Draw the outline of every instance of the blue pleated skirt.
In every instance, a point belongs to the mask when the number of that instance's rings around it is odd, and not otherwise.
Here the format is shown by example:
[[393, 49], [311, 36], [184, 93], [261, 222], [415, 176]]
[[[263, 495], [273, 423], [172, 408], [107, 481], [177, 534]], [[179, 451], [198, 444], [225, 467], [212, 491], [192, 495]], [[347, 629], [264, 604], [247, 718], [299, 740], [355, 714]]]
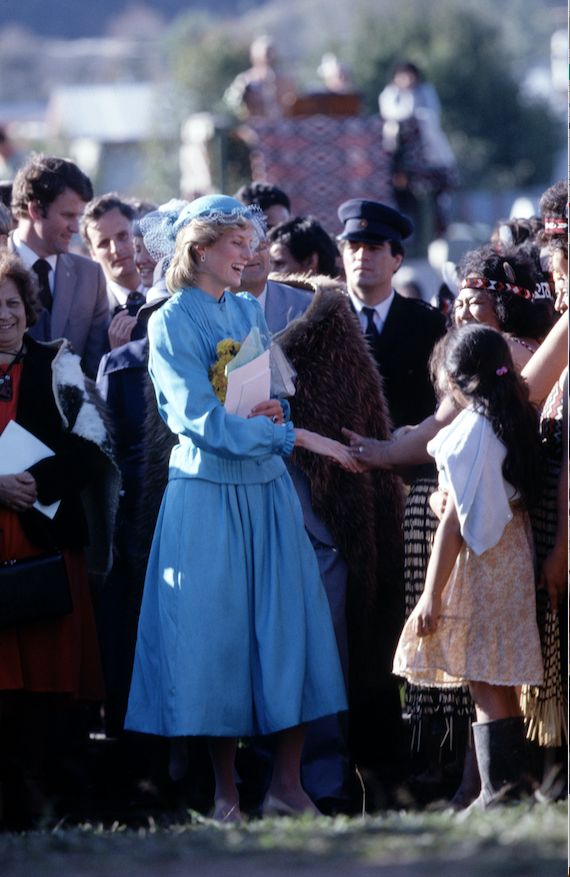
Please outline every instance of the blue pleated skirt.
[[287, 473], [266, 484], [221, 484], [193, 478], [179, 478], [169, 481], [161, 506], [146, 575], [130, 695], [125, 728], [165, 736], [246, 736], [271, 733], [347, 709], [346, 696], [329, 607], [319, 574], [316, 558], [304, 529], [301, 506]]

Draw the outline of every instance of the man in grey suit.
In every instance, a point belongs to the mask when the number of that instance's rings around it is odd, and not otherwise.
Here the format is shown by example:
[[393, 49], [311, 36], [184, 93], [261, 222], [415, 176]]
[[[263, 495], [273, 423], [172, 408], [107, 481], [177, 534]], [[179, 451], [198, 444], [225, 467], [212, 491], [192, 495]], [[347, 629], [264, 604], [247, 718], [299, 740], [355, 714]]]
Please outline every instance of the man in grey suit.
[[268, 279], [270, 267], [269, 250], [269, 241], [265, 238], [260, 243], [256, 251], [247, 264], [242, 274], [241, 289], [256, 297], [264, 312], [267, 324], [272, 334], [284, 329], [286, 325], [305, 311], [311, 302], [312, 294], [303, 290]]
[[86, 203], [94, 196], [90, 179], [74, 164], [66, 159], [35, 154], [16, 174], [12, 195], [12, 210], [18, 221], [18, 227], [10, 237], [9, 248], [18, 255], [26, 267], [37, 274], [43, 309], [37, 322], [29, 331], [36, 340], [47, 341], [63, 337], [71, 341], [74, 351], [80, 356], [85, 373], [94, 378], [102, 355], [108, 350], [107, 331], [109, 316], [105, 279], [100, 267], [89, 259], [68, 252], [73, 235], [79, 231], [79, 220]]
[[135, 210], [114, 191], [94, 199], [88, 203], [81, 219], [81, 234], [93, 259], [101, 266], [107, 282], [107, 296], [112, 319], [108, 333], [111, 349], [124, 345], [131, 340], [131, 334], [136, 324], [136, 314], [146, 299], [146, 289], [143, 284], [135, 263], [133, 225], [135, 217]]

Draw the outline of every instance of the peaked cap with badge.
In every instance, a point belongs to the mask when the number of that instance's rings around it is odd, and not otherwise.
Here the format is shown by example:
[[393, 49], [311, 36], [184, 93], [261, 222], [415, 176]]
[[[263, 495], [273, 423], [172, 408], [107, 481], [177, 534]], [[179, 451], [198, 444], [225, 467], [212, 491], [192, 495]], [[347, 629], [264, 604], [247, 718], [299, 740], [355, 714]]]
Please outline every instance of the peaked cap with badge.
[[395, 209], [379, 202], [361, 199], [351, 199], [341, 204], [338, 210], [338, 216], [344, 227], [343, 231], [339, 236], [339, 240], [345, 240], [373, 244], [381, 243], [387, 240], [402, 241], [408, 238], [412, 233], [414, 229], [412, 222], [406, 216]]

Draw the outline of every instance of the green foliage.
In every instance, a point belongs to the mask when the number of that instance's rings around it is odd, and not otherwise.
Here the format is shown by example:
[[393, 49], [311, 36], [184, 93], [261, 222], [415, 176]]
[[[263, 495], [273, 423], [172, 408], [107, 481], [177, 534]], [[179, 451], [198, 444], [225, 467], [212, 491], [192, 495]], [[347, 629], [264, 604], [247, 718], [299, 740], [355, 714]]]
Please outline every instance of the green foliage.
[[416, 63], [436, 88], [441, 99], [443, 124], [456, 154], [464, 185], [506, 187], [548, 182], [554, 154], [562, 145], [562, 127], [545, 105], [524, 103], [496, 16], [488, 17], [482, 12], [469, 11], [452, 0], [445, 0], [425, 6], [419, 16], [417, 4], [411, 0], [400, 0], [398, 7], [392, 7], [389, 16], [370, 15], [361, 21], [351, 49], [355, 77], [364, 94], [368, 110], [377, 113], [379, 91], [389, 81], [392, 67], [397, 60], [407, 59]]
[[224, 91], [237, 74], [249, 66], [249, 48], [247, 44], [232, 40], [227, 30], [208, 16], [191, 13], [178, 19], [168, 38], [167, 53], [171, 74], [177, 86], [181, 105], [187, 114], [204, 111], [213, 112], [228, 111], [223, 102]]

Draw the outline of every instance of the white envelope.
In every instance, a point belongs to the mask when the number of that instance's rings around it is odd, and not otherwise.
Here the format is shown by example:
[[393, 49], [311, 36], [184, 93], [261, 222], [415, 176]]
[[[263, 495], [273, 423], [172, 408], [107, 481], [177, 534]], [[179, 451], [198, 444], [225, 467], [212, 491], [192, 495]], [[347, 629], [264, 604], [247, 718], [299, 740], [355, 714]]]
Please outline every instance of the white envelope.
[[[53, 451], [35, 436], [11, 419], [0, 436], [0, 475], [7, 475], [20, 473], [41, 460], [55, 455]], [[51, 519], [55, 516], [60, 504], [60, 500], [46, 506], [36, 501], [33, 507]]]
[[224, 407], [229, 413], [247, 417], [254, 406], [259, 403], [268, 400], [270, 396], [270, 354], [268, 349], [259, 356], [242, 366], [229, 372], [226, 396]]

